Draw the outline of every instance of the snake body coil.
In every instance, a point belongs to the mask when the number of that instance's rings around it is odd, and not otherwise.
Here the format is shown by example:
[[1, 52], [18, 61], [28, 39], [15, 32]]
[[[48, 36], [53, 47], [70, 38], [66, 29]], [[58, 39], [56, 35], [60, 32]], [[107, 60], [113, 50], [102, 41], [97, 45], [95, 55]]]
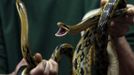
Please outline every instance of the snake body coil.
[[[61, 45], [57, 47], [56, 48], [51, 57], [51, 59], [56, 60], [54, 61], [59, 62], [63, 54], [67, 55], [70, 59], [72, 63], [72, 74], [70, 75], [107, 75], [109, 63], [109, 57], [107, 52], [108, 36], [109, 36], [108, 31], [108, 26], [112, 18], [113, 17], [121, 15], [125, 13], [126, 8], [126, 4], [125, 0], [109, 0], [105, 5], [104, 7], [94, 10], [88, 13], [89, 14], [85, 16], [81, 22], [77, 24], [72, 26], [66, 25], [64, 23], [60, 22], [58, 23], [59, 29], [59, 30], [55, 35], [59, 37], [61, 37], [67, 34], [68, 33], [74, 34], [84, 31], [84, 32], [80, 40], [75, 49], [75, 51], [71, 45], [66, 43]], [[28, 42], [28, 21], [27, 16], [26, 9], [24, 5], [21, 0], [16, 0], [16, 4], [18, 12], [20, 17], [21, 23], [21, 49], [23, 57], [25, 58], [29, 66], [28, 67], [26, 70], [27, 72], [36, 66], [35, 62], [31, 55]], [[25, 75], [26, 73], [22, 74]]]
[[84, 33], [81, 38], [78, 44], [77, 45], [73, 55], [72, 68], [73, 72], [72, 75], [107, 75], [108, 73], [108, 68], [110, 64], [109, 56], [107, 51], [108, 39], [109, 34], [108, 31], [108, 25], [110, 25], [110, 22], [113, 17], [120, 16], [124, 14], [126, 9], [126, 1], [124, 0], [109, 0], [105, 5], [105, 6], [99, 9], [94, 10], [88, 13], [81, 22], [77, 24], [72, 26], [66, 25], [64, 23], [60, 22], [58, 23], [59, 29], [59, 30], [55, 35], [59, 37], [65, 36], [67, 33], [74, 34], [78, 33], [82, 31], [84, 31]]

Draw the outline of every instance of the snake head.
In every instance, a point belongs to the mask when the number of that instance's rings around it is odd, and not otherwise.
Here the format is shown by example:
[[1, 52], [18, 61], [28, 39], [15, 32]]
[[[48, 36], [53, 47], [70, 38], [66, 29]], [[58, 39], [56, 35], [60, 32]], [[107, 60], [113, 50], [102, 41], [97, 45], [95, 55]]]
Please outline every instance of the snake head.
[[57, 24], [59, 28], [59, 29], [55, 35], [55, 36], [60, 37], [62, 37], [66, 35], [67, 33], [68, 35], [69, 30], [69, 26], [66, 25], [62, 22], [58, 22]]

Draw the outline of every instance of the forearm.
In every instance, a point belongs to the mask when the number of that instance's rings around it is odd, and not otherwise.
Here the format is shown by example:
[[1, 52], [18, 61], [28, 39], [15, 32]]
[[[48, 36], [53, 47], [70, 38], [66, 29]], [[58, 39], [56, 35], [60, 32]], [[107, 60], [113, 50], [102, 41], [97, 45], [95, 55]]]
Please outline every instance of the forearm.
[[119, 64], [120, 68], [120, 75], [130, 75], [134, 74], [134, 53], [133, 53], [131, 48], [128, 43], [125, 37], [124, 36], [119, 38], [115, 38], [114, 37], [113, 42], [115, 46], [115, 50], [116, 49], [119, 61], [119, 62], [120, 66]]

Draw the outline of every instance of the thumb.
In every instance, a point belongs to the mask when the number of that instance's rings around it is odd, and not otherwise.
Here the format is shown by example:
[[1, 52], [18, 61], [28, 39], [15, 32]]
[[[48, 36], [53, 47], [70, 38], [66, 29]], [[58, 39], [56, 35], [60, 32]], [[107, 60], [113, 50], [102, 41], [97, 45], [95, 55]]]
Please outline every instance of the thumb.
[[40, 53], [36, 53], [34, 56], [34, 59], [37, 64], [41, 62], [42, 60], [42, 55]]
[[101, 6], [104, 6], [107, 2], [109, 0], [101, 0], [100, 3]]
[[17, 75], [17, 74], [22, 67], [26, 67], [28, 65], [25, 59], [23, 58], [17, 65], [13, 73], [13, 75]]

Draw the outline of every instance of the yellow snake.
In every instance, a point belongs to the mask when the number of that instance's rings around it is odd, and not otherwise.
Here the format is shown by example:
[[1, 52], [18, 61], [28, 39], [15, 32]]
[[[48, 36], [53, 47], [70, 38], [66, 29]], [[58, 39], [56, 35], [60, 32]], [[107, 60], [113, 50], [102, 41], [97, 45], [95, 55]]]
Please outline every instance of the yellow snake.
[[[36, 66], [36, 63], [34, 61], [33, 57], [32, 57], [29, 49], [28, 36], [28, 19], [26, 9], [22, 1], [20, 0], [16, 0], [16, 4], [17, 10], [19, 14], [21, 25], [21, 38], [20, 43], [21, 41], [21, 50], [23, 57], [24, 58], [25, 58], [28, 64], [27, 69], [26, 73], [27, 71], [28, 73], [28, 71]], [[25, 72], [24, 74], [26, 74]]]
[[[109, 0], [104, 7], [94, 10], [88, 13], [88, 16], [85, 16], [85, 17], [81, 22], [77, 24], [72, 26], [66, 25], [64, 23], [60, 22], [58, 23], [59, 27], [60, 27], [58, 32], [54, 35], [62, 37], [68, 33], [74, 34], [84, 31], [84, 34], [77, 45], [75, 51], [71, 45], [66, 43], [61, 45], [57, 47], [51, 57], [51, 59], [53, 59], [57, 62], [59, 62], [63, 54], [67, 55], [70, 59], [72, 63], [72, 75], [107, 75], [107, 71], [109, 63], [108, 55], [106, 49], [108, 41], [108, 36], [107, 27], [112, 17], [115, 17], [124, 14], [126, 9], [126, 4], [125, 0]], [[16, 0], [16, 5], [19, 15], [21, 23], [21, 50], [23, 57], [24, 58], [25, 58], [28, 64], [28, 67], [22, 72], [23, 74], [21, 75], [26, 75], [29, 71], [30, 70], [36, 66], [36, 64], [31, 54], [31, 52], [29, 48], [28, 39], [28, 19], [26, 9], [24, 3], [20, 0]], [[104, 40], [105, 38], [105, 42]]]

